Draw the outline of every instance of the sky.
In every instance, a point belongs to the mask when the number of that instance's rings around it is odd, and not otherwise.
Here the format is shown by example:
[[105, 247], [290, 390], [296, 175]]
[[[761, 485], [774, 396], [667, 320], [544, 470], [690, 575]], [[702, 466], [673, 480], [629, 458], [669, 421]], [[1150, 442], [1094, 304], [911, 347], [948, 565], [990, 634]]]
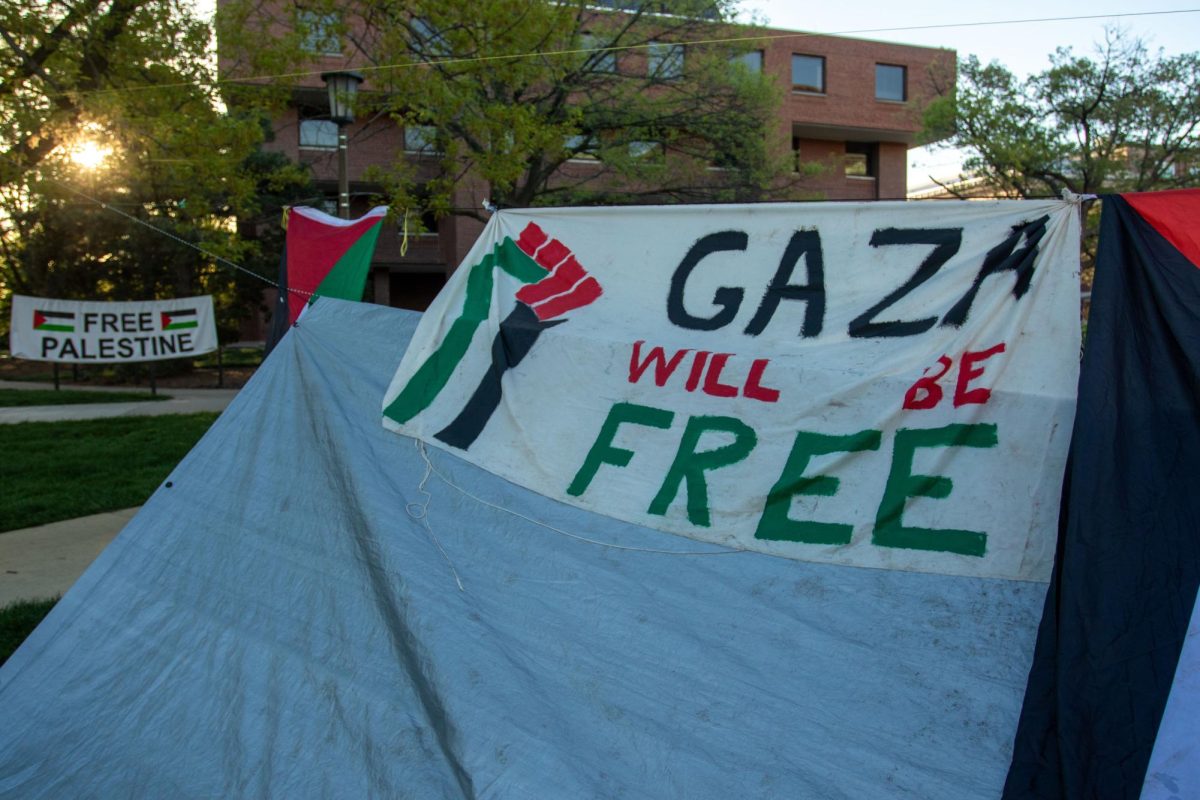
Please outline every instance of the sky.
[[[1103, 40], [1106, 26], [1117, 25], [1169, 55], [1200, 50], [1200, 0], [1173, 2], [1169, 0], [1146, 0], [1144, 5], [1125, 0], [1008, 0], [1003, 3], [970, 3], [959, 0], [924, 0], [918, 3], [900, 3], [893, 0], [858, 0], [852, 3], [800, 3], [795, 0], [743, 0], [743, 17], [754, 11], [772, 27], [822, 33], [831, 33], [893, 42], [956, 49], [960, 58], [973, 53], [986, 63], [996, 59], [1021, 77], [1049, 67], [1049, 56], [1058, 47], [1071, 47], [1079, 54], [1090, 53], [1095, 43]], [[941, 180], [957, 177], [963, 154], [958, 150], [918, 148], [910, 151], [909, 190], [930, 184], [930, 174]], [[1028, 20], [1087, 15], [1090, 19], [978, 25], [970, 24], [1014, 20]], [[1190, 10], [1194, 12], [1150, 15], [1145, 12]], [[912, 27], [950, 24], [958, 26], [916, 30]], [[1142, 13], [1138, 16], [1097, 16]]]

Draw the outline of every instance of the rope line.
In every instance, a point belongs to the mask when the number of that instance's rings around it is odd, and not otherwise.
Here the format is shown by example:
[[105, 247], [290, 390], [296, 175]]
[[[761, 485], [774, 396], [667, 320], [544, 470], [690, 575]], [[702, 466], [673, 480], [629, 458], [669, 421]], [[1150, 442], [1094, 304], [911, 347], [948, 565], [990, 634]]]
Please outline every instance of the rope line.
[[[163, 236], [196, 251], [220, 264], [244, 273], [265, 283], [279, 290], [280, 286], [277, 282], [267, 277], [187, 240], [124, 211], [120, 208], [92, 196], [56, 178], [44, 177], [42, 179], [51, 182], [101, 208], [107, 210]], [[291, 287], [286, 291], [308, 298], [314, 297], [315, 293]]]

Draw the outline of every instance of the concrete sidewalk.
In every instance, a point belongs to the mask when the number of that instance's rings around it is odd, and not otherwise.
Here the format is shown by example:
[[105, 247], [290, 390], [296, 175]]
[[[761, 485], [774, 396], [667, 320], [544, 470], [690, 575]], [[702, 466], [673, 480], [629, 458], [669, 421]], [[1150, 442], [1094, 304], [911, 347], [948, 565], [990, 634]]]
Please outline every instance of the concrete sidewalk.
[[[159, 389], [172, 399], [161, 401], [145, 401], [0, 408], [0, 424], [7, 424], [36, 421], [54, 421], [92, 419], [133, 416], [151, 416], [223, 411], [237, 394], [237, 389], [171, 389]], [[0, 387], [21, 390], [53, 388], [44, 383], [0, 381]], [[109, 391], [121, 392], [140, 391], [136, 388], [116, 387], [64, 386], [61, 391], [83, 390], [104, 392]]]
[[55, 597], [66, 592], [99, 554], [137, 512], [138, 507], [119, 511], [103, 513], [0, 534], [0, 607], [21, 600]]

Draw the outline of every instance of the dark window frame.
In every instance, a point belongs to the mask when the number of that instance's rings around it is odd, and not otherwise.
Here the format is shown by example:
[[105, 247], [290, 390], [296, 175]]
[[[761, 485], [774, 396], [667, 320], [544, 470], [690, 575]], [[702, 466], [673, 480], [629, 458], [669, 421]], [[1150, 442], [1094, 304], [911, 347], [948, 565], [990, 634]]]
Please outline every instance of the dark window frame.
[[[908, 98], [907, 87], [907, 67], [903, 65], [882, 63], [875, 63], [875, 99], [886, 102], [907, 102]], [[900, 97], [885, 96], [881, 84], [881, 75], [894, 70], [898, 70], [900, 81]]]
[[[811, 54], [793, 53], [791, 63], [791, 79], [793, 92], [801, 92], [813, 94], [827, 94], [827, 84], [826, 57]], [[819, 65], [819, 84], [797, 83], [797, 64], [801, 58], [813, 65]]]
[[[338, 131], [336, 123], [329, 119], [327, 115], [323, 118], [318, 116], [306, 116], [302, 114], [298, 121], [298, 147], [302, 149], [321, 150], [325, 151], [336, 150], [338, 146]], [[330, 131], [332, 125], [332, 138], [331, 143], [327, 138]], [[306, 129], [308, 134], [306, 138]]]
[[730, 58], [731, 65], [738, 65], [753, 74], [760, 74], [764, 72], [765, 66], [765, 51], [760, 49], [746, 51]]
[[564, 137], [564, 148], [568, 153], [568, 161], [592, 163], [599, 161], [598, 146], [596, 139], [593, 135], [579, 133]]
[[411, 36], [410, 47], [427, 60], [448, 57], [452, 55], [452, 48], [444, 33], [436, 28], [428, 19], [421, 17], [413, 17], [410, 24]]
[[683, 77], [685, 66], [685, 48], [683, 44], [655, 40], [648, 43], [647, 52], [647, 68], [649, 77], [660, 80], [677, 80]]
[[409, 123], [403, 127], [403, 144], [404, 152], [409, 155], [426, 156], [435, 156], [443, 154], [437, 143], [438, 132], [435, 125]]
[[586, 58], [592, 62], [592, 72], [599, 74], [618, 74], [620, 70], [617, 51], [609, 49], [613, 46], [612, 42], [602, 41], [599, 35], [586, 31], [581, 34], [581, 49], [587, 51]]
[[326, 12], [307, 9], [299, 9], [297, 18], [300, 25], [306, 28], [305, 35], [300, 46], [303, 52], [318, 56], [340, 56], [344, 54], [344, 44], [341, 36], [337, 29], [341, 21], [337, 12]]
[[[874, 142], [845, 142], [844, 173], [845, 177], [864, 179], [878, 179], [878, 144]], [[862, 172], [852, 168], [850, 164], [862, 164]]]
[[626, 145], [626, 150], [630, 158], [645, 163], [658, 164], [664, 162], [666, 155], [666, 143], [661, 139], [655, 138], [651, 139], [629, 140]]

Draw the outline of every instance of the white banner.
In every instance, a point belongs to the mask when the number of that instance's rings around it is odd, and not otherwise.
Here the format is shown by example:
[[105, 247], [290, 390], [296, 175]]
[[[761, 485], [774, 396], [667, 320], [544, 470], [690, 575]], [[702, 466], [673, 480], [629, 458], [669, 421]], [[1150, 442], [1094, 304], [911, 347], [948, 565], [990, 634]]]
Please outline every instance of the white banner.
[[799, 559], [880, 568], [1046, 581], [1053, 559], [1058, 504], [1078, 374], [1078, 207], [1060, 200], [991, 202], [826, 204], [537, 210], [499, 212], [423, 319], [384, 399], [384, 425], [450, 451], [522, 486], [593, 511], [708, 542]]
[[10, 343], [12, 355], [17, 358], [68, 363], [109, 363], [149, 361], [194, 356], [217, 349], [217, 337], [211, 296], [137, 302], [94, 302], [51, 299], [13, 295]]

